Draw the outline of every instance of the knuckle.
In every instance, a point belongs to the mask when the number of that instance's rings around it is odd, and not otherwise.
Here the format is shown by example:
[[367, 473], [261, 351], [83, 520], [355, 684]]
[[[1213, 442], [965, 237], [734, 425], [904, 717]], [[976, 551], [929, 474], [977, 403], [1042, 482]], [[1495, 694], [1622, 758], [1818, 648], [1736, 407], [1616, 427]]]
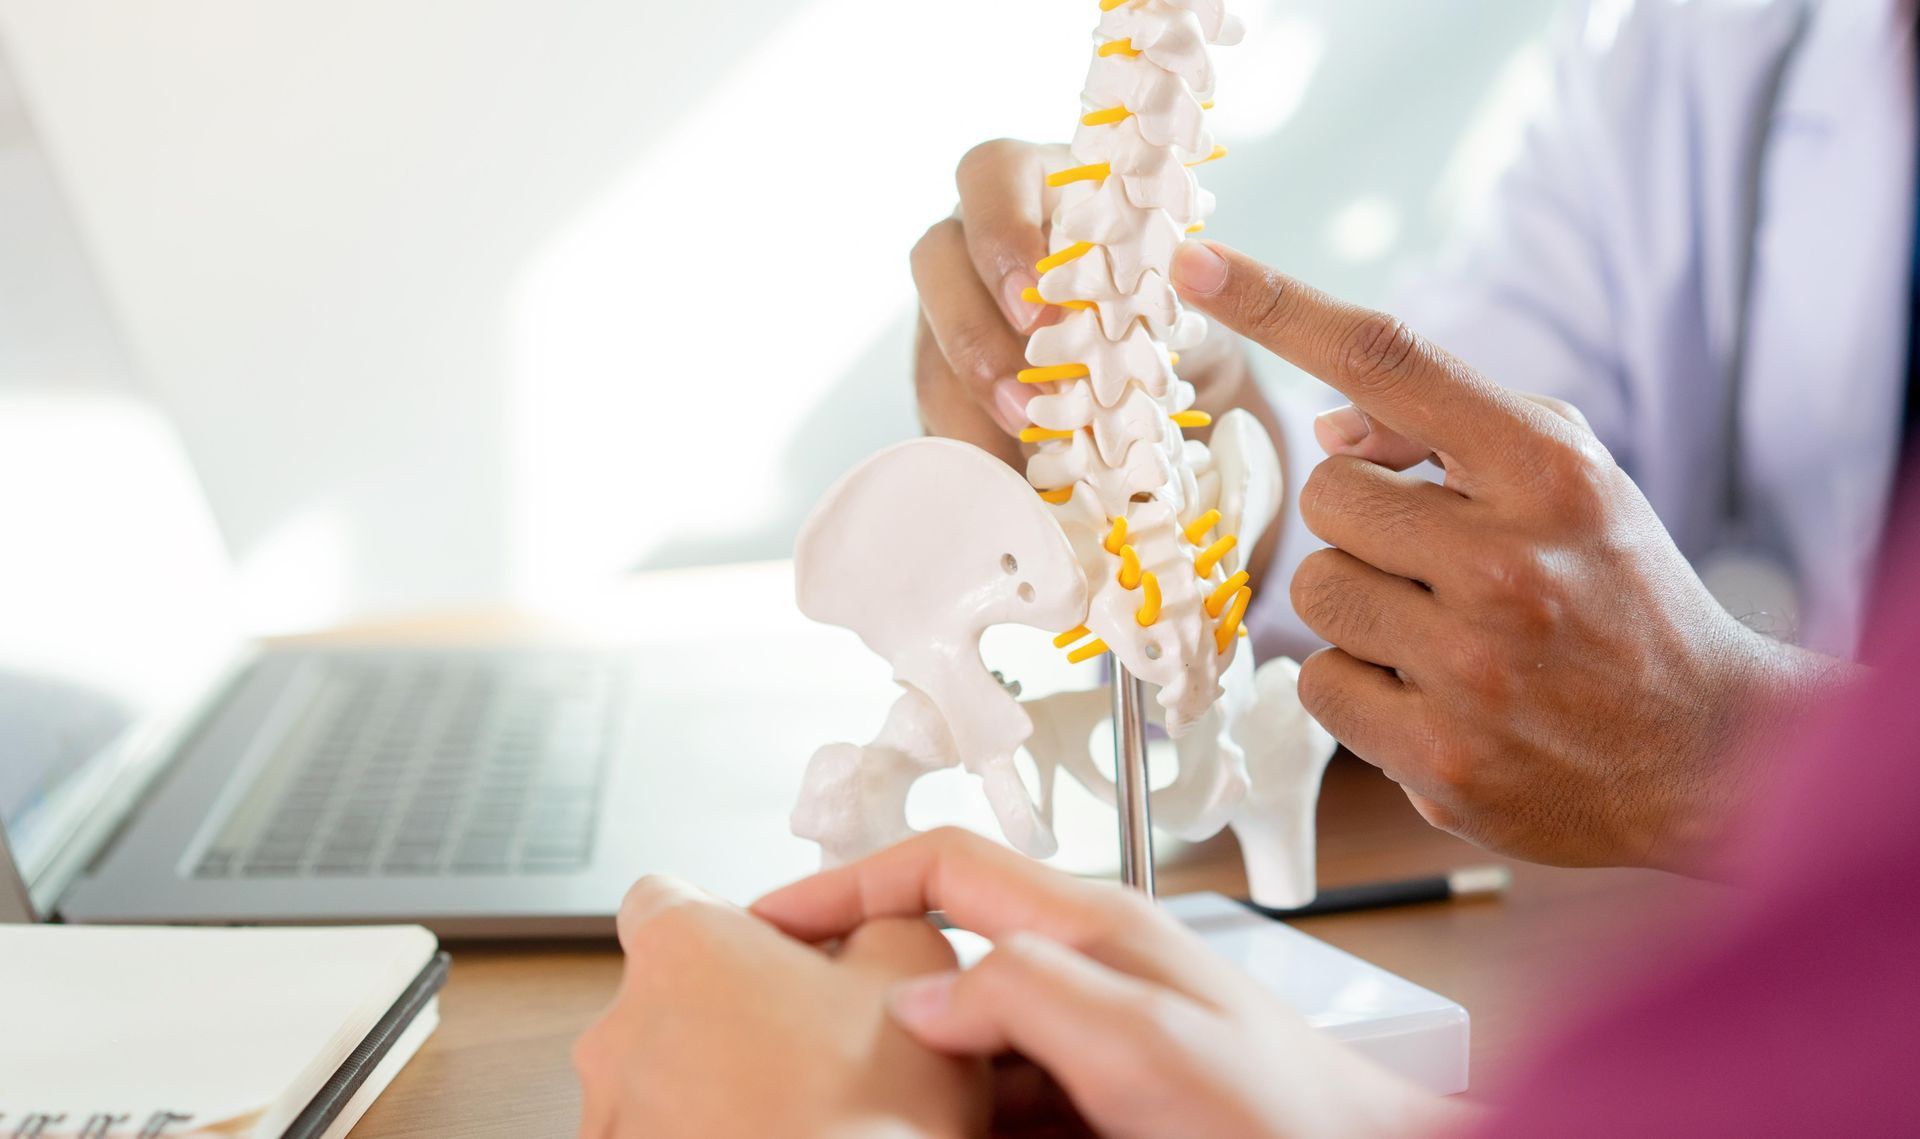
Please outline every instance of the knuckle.
[[1318, 595], [1330, 588], [1331, 559], [1325, 556], [1326, 550], [1318, 550], [1304, 558], [1297, 568], [1289, 585], [1289, 599], [1296, 612], [1304, 617], [1308, 606], [1317, 603]]
[[642, 901], [676, 892], [677, 881], [663, 874], [645, 874], [638, 878], [629, 889], [626, 896], [629, 901]]
[[1436, 800], [1409, 790], [1407, 794], [1410, 801], [1420, 815], [1434, 828], [1446, 833], [1459, 835], [1464, 828], [1464, 817], [1453, 808]]
[[1584, 414], [1572, 403], [1557, 397], [1541, 395], [1534, 395], [1529, 397], [1551, 413], [1576, 425], [1584, 428], [1587, 424]]
[[919, 834], [900, 844], [903, 850], [917, 851], [932, 868], [932, 873], [939, 876], [970, 873], [982, 865], [989, 865], [1000, 849], [984, 836], [961, 826], [946, 825]]
[[1423, 783], [1455, 795], [1467, 792], [1474, 776], [1474, 763], [1470, 751], [1439, 717], [1430, 714], [1422, 719], [1415, 742], [1416, 752], [1414, 758], [1424, 775]]
[[1429, 782], [1453, 796], [1464, 796], [1472, 793], [1475, 773], [1475, 766], [1470, 758], [1443, 743], [1436, 743], [1433, 747], [1433, 754], [1427, 766]]
[[1547, 571], [1538, 552], [1527, 546], [1504, 542], [1483, 542], [1471, 556], [1471, 572], [1484, 599], [1504, 605], [1533, 596], [1542, 588]]
[[620, 942], [630, 955], [639, 956], [642, 949], [657, 951], [662, 946], [687, 937], [697, 926], [700, 906], [693, 904], [687, 887], [677, 879], [663, 875], [648, 875], [638, 880], [628, 891], [619, 910], [616, 923]]
[[996, 332], [972, 323], [953, 328], [946, 333], [943, 343], [949, 365], [955, 374], [984, 385], [1012, 375], [1015, 370], [1003, 357]]
[[572, 1066], [580, 1082], [584, 1085], [591, 1086], [600, 1083], [609, 1067], [609, 1051], [602, 1038], [602, 1028], [596, 1024], [583, 1033], [574, 1043], [570, 1052]]
[[1302, 663], [1298, 679], [1298, 694], [1302, 705], [1311, 717], [1344, 742], [1350, 742], [1345, 735], [1358, 725], [1356, 703], [1336, 672], [1337, 650], [1323, 650], [1310, 656]]
[[954, 271], [956, 255], [964, 255], [965, 239], [962, 223], [956, 218], [949, 217], [940, 220], [929, 227], [915, 243], [909, 254], [909, 268], [917, 290], [924, 295], [928, 293], [932, 284]]
[[1483, 707], [1489, 705], [1504, 706], [1510, 702], [1513, 694], [1514, 678], [1509, 658], [1500, 652], [1488, 638], [1478, 635], [1455, 637], [1447, 653], [1447, 665], [1456, 685]]
[[1083, 899], [1076, 904], [1069, 941], [1072, 947], [1082, 951], [1096, 951], [1104, 948], [1129, 945], [1164, 917], [1150, 901], [1137, 892], [1109, 882], [1088, 882]]
[[1288, 305], [1292, 298], [1293, 282], [1277, 272], [1269, 270], [1263, 274], [1257, 286], [1242, 297], [1240, 308], [1241, 322], [1247, 331], [1257, 339], [1277, 332], [1285, 322]]
[[1106, 937], [1114, 939], [1129, 939], [1143, 928], [1157, 921], [1161, 916], [1153, 903], [1138, 891], [1126, 889], [1110, 883], [1103, 883], [1100, 895], [1103, 906], [1100, 917], [1104, 920]]
[[[1073, 904], [1068, 942], [1074, 947], [1083, 950], [1129, 943], [1159, 917], [1153, 905], [1138, 893], [1110, 882], [1086, 882], [1084, 891]], [[1029, 957], [1039, 957], [1045, 949], [1029, 945]]]
[[1327, 458], [1314, 468], [1298, 496], [1302, 522], [1316, 535], [1337, 545], [1337, 535], [1354, 533], [1357, 524], [1364, 524], [1368, 532], [1400, 533], [1418, 526], [1428, 519], [1429, 509], [1419, 495], [1419, 489], [1391, 483], [1376, 464], [1353, 456], [1340, 455]]
[[996, 138], [977, 144], [964, 153], [956, 168], [956, 182], [963, 187], [976, 176], [1004, 165], [1024, 144], [1008, 138]]
[[1332, 517], [1340, 513], [1343, 494], [1341, 483], [1342, 470], [1331, 459], [1315, 465], [1301, 489], [1299, 503], [1303, 522], [1316, 534], [1320, 533], [1320, 528]]
[[1316, 465], [1303, 486], [1299, 499], [1302, 520], [1312, 532], [1324, 539], [1336, 528], [1339, 521], [1348, 519], [1363, 507], [1361, 482], [1369, 465], [1365, 461], [1349, 456], [1333, 456]]
[[[1472, 569], [1487, 625], [1523, 645], [1543, 640], [1563, 622], [1571, 592], [1552, 551], [1536, 546], [1492, 543], [1476, 555]], [[1461, 669], [1463, 675], [1480, 675], [1501, 665], [1490, 644], [1477, 649], [1461, 649], [1474, 655], [1474, 666]], [[1471, 638], [1464, 643], [1469, 647], [1480, 642]]]
[[1562, 438], [1549, 447], [1546, 462], [1549, 476], [1574, 488], [1591, 488], [1603, 483], [1614, 460], [1592, 435], [1581, 432], [1569, 438]]
[[1586, 432], [1568, 433], [1566, 437], [1556, 438], [1543, 451], [1540, 472], [1560, 511], [1571, 512], [1571, 520], [1585, 522], [1605, 506], [1612, 494], [1616, 465], [1611, 456], [1597, 438]]
[[922, 846], [940, 855], [960, 855], [970, 853], [991, 845], [989, 840], [966, 828], [949, 824], [925, 832], [907, 841], [911, 844]]
[[1346, 374], [1356, 383], [1377, 391], [1394, 385], [1406, 375], [1408, 364], [1419, 350], [1419, 338], [1403, 320], [1386, 313], [1370, 312], [1358, 319], [1345, 333], [1338, 350], [1338, 357]]
[[667, 883], [658, 875], [647, 875], [637, 879], [624, 895], [618, 914], [619, 922], [623, 936], [629, 931], [629, 926], [636, 933], [666, 901]]
[[1379, 619], [1378, 611], [1370, 607], [1351, 586], [1343, 569], [1341, 556], [1329, 549], [1308, 556], [1293, 580], [1291, 599], [1296, 612], [1311, 629], [1335, 643], [1342, 639], [1365, 635], [1374, 629]]
[[[1529, 592], [1515, 596], [1508, 602], [1506, 626], [1522, 645], [1537, 645], [1550, 639], [1553, 633], [1564, 624], [1568, 605], [1568, 591], [1558, 575], [1542, 569], [1536, 576], [1536, 584]], [[1511, 670], [1503, 668], [1504, 662], [1495, 657], [1491, 663], [1504, 683], [1511, 680]], [[1507, 686], [1503, 684], [1482, 689], [1486, 695], [1501, 695]]]

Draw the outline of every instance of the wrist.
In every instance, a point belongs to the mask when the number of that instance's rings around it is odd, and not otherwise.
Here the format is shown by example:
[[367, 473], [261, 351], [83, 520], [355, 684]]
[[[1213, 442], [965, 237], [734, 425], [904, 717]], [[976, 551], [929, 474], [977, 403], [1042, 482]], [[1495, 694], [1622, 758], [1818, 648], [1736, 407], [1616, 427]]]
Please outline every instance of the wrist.
[[1861, 670], [1855, 665], [1775, 640], [1728, 619], [1731, 627], [1712, 656], [1706, 682], [1700, 685], [1700, 717], [1691, 746], [1681, 745], [1680, 753], [1692, 752], [1692, 762], [1679, 761], [1678, 777], [1668, 781], [1672, 795], [1648, 844], [1644, 866], [1697, 877], [1728, 878], [1728, 845], [1738, 821], [1748, 813], [1773, 772], [1772, 740], [1808, 712], [1821, 697], [1850, 682]]

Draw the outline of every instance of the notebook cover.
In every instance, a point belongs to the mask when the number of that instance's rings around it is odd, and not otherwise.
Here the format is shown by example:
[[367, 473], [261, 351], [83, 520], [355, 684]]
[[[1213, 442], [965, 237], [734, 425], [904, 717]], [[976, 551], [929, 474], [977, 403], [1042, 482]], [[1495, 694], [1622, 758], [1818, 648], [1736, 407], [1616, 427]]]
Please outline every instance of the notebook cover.
[[445, 984], [450, 967], [450, 954], [443, 950], [438, 952], [299, 1115], [291, 1123], [280, 1139], [319, 1139], [420, 1012]]

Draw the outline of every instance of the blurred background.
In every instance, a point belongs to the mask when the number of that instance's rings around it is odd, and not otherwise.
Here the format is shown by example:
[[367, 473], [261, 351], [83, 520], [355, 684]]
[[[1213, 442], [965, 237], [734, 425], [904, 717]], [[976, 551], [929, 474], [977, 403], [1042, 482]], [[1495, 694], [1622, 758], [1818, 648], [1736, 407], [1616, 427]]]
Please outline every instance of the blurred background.
[[[991, 137], [1064, 138], [1073, 120], [1094, 13], [1088, 0], [739, 0], [723, 5], [636, 0], [338, 0], [320, 5], [211, 0], [0, 0], [0, 247], [23, 251], [0, 267], [0, 376], [62, 386], [133, 374], [177, 423], [241, 575], [247, 624], [264, 633], [496, 599], [554, 600], [634, 569], [781, 558], [819, 492], [867, 452], [917, 432], [907, 368], [914, 297], [906, 254], [925, 227], [953, 208], [952, 167], [968, 146]], [[1432, 255], [1499, 172], [1548, 82], [1543, 43], [1555, 6], [1527, 0], [1235, 0], [1250, 33], [1224, 57], [1215, 127], [1234, 155], [1204, 172], [1221, 205], [1210, 233], [1354, 300], [1384, 303], [1398, 274]], [[73, 271], [76, 246], [94, 274]]]

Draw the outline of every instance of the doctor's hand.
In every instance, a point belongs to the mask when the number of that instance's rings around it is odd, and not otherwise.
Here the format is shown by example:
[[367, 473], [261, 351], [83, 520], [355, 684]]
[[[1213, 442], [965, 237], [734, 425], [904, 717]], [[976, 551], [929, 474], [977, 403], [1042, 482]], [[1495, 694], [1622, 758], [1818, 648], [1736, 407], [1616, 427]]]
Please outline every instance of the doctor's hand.
[[573, 1055], [584, 1093], [581, 1138], [714, 1139], [784, 1136], [916, 1139], [983, 1135], [989, 1109], [985, 1066], [940, 1055], [917, 1043], [886, 1016], [886, 993], [904, 979], [951, 969], [955, 961], [946, 940], [923, 920], [878, 922], [851, 933], [834, 955], [790, 939], [757, 918], [672, 880], [650, 877], [632, 888], [619, 915], [619, 934], [628, 961], [616, 1001], [576, 1044]]
[[[1298, 495], [1303, 522], [1333, 548], [1310, 555], [1291, 584], [1294, 605], [1308, 626], [1334, 646], [1304, 663], [1299, 688], [1307, 709], [1350, 749], [1397, 780], [1427, 820], [1489, 849], [1549, 863], [1641, 865], [1701, 871], [1755, 782], [1742, 742], [1831, 677], [1836, 662], [1767, 639], [1741, 625], [1710, 596], [1636, 487], [1579, 418], [1508, 392], [1385, 315], [1346, 305], [1220, 246], [1189, 241], [1175, 265], [1182, 298], [1337, 389], [1355, 405], [1317, 425], [1333, 453]], [[1397, 470], [1431, 457], [1446, 471], [1444, 486]]]
[[[1109, 1139], [1264, 1139], [1282, 1136], [1419, 1136], [1459, 1121], [1464, 1108], [1431, 1097], [1307, 1026], [1294, 1011], [1208, 949], [1196, 936], [1137, 895], [1114, 885], [1075, 879], [968, 832], [947, 829], [923, 835], [866, 859], [804, 880], [756, 902], [754, 912], [801, 940], [841, 938], [871, 922], [942, 912], [950, 923], [992, 939], [994, 950], [972, 969], [908, 981], [893, 990], [895, 1020], [931, 1048], [959, 1057], [1022, 1056], [1049, 1074], [1094, 1132]], [[995, 1121], [995, 1135], [1030, 1134], [1004, 1112]]]
[[[1015, 379], [1024, 367], [1027, 337], [1036, 329], [1057, 319], [1061, 311], [1022, 299], [1025, 290], [1038, 286], [1036, 264], [1048, 255], [1049, 220], [1059, 193], [1044, 186], [1048, 172], [1074, 165], [1066, 148], [998, 139], [973, 148], [961, 161], [955, 174], [961, 201], [954, 214], [930, 227], [912, 252], [912, 270], [922, 307], [915, 352], [915, 378], [920, 414], [928, 432], [972, 443], [1023, 469], [1017, 436], [1029, 425], [1025, 409], [1035, 390]], [[1196, 387], [1199, 408], [1217, 417], [1234, 406], [1254, 412], [1277, 438], [1272, 411], [1253, 380], [1243, 341], [1217, 330], [1203, 346], [1183, 353], [1179, 375]]]

